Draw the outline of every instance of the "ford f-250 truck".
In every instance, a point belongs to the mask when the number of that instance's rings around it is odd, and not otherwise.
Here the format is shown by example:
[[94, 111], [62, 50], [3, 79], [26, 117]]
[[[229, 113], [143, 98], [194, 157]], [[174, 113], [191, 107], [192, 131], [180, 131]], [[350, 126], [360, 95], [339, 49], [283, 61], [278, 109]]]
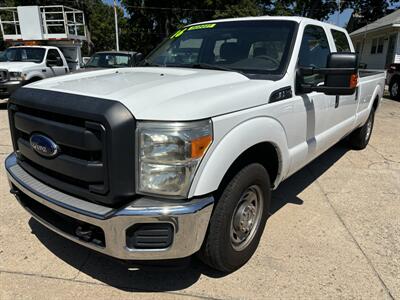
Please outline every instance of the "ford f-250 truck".
[[9, 103], [9, 118], [14, 150], [5, 162], [12, 193], [34, 218], [57, 233], [80, 244], [113, 257], [126, 260], [163, 260], [187, 257], [195, 253], [211, 267], [226, 272], [234, 271], [246, 263], [256, 250], [269, 214], [272, 190], [288, 177], [345, 137], [353, 148], [362, 149], [367, 146], [384, 88], [385, 74], [357, 70], [357, 58], [349, 36], [343, 28], [305, 18], [291, 17], [255, 17], [207, 22], [187, 26], [175, 33], [154, 50], [142, 63], [142, 67], [98, 71], [53, 78], [31, 84], [16, 91]]
[[46, 78], [62, 75], [64, 75], [70, 71], [66, 60], [62, 52], [57, 47], [49, 46], [18, 46], [16, 47], [11, 47], [4, 51], [0, 57], [0, 99], [8, 98], [16, 89], [26, 84]]

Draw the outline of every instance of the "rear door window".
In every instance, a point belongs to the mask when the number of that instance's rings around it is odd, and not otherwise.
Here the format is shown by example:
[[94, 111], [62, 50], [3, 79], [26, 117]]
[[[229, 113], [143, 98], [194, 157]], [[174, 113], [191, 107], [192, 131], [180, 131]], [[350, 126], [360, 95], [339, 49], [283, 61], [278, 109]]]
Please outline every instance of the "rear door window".
[[351, 52], [349, 42], [345, 33], [337, 30], [333, 30], [333, 28], [331, 31], [336, 47], [337, 52]]

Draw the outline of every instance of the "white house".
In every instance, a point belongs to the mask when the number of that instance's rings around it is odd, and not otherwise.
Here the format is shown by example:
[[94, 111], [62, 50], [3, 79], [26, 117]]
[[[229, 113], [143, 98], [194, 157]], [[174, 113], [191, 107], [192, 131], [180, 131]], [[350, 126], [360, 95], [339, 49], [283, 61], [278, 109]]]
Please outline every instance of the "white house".
[[400, 8], [394, 12], [378, 20], [351, 33], [350, 35], [357, 52], [359, 53], [359, 61], [369, 69], [383, 69], [392, 63], [400, 63]]

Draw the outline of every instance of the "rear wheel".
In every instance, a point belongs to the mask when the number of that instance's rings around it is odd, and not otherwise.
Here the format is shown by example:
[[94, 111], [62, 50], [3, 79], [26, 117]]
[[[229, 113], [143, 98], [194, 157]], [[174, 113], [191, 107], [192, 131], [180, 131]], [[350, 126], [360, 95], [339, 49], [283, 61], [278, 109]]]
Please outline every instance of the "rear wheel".
[[257, 248], [269, 214], [269, 207], [271, 196], [269, 174], [261, 164], [253, 163], [240, 170], [227, 185], [222, 192], [221, 196], [217, 199], [215, 208], [209, 224], [209, 229], [202, 248], [198, 254], [201, 260], [213, 268], [225, 272], [232, 272], [238, 269], [246, 263], [251, 257]]
[[389, 86], [390, 97], [393, 99], [398, 100], [400, 100], [400, 89], [399, 91], [400, 85], [400, 79], [398, 78], [394, 78], [396, 79], [392, 80]]
[[374, 118], [375, 110], [376, 109], [372, 108], [369, 116], [368, 119], [364, 125], [356, 130], [350, 134], [349, 139], [350, 145], [351, 145], [353, 149], [360, 150], [366, 148], [369, 142], [372, 133], [374, 122]]

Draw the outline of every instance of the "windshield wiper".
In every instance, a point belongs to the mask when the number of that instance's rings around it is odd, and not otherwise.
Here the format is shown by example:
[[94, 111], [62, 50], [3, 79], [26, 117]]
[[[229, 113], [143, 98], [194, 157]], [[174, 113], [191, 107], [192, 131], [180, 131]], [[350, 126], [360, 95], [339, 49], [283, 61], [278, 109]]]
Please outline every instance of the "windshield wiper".
[[145, 59], [137, 66], [144, 67], [160, 67], [163, 65], [153, 63], [148, 60], [149, 59]]
[[193, 64], [181, 64], [183, 65], [177, 64], [167, 64], [166, 67], [181, 67], [185, 68], [204, 69], [218, 70], [222, 71], [235, 72], [245, 75], [244, 72], [240, 71], [241, 70], [234, 69], [224, 66], [211, 64], [205, 63], [197, 63]]

